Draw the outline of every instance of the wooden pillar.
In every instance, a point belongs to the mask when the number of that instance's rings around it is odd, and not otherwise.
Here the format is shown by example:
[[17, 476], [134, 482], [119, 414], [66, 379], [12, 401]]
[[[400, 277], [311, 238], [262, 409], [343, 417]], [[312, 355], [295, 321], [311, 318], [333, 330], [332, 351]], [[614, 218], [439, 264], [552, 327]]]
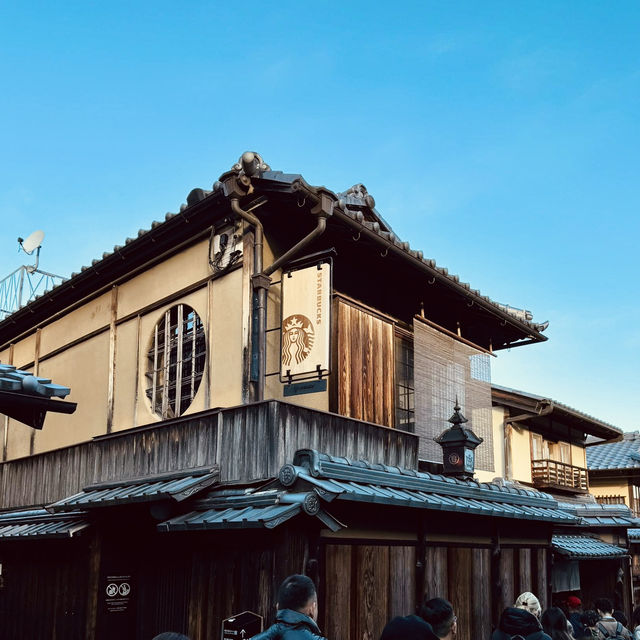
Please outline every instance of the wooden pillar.
[[85, 634], [86, 640], [95, 640], [97, 636], [97, 621], [99, 601], [100, 572], [102, 553], [102, 534], [96, 528], [89, 546], [87, 606], [86, 615], [86, 630]]

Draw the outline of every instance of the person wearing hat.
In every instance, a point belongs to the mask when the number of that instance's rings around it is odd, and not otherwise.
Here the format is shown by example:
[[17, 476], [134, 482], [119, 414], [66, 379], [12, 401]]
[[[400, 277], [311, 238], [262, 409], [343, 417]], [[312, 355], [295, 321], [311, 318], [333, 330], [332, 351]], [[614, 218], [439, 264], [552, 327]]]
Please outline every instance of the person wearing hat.
[[432, 627], [421, 618], [415, 615], [411, 615], [404, 617], [397, 617], [393, 619], [387, 624], [383, 630], [380, 640], [439, 640], [438, 636], [433, 632]]
[[567, 617], [572, 626], [574, 637], [581, 638], [584, 634], [584, 627], [581, 621], [582, 609], [582, 601], [576, 596], [573, 595], [568, 597], [566, 602], [568, 613]]

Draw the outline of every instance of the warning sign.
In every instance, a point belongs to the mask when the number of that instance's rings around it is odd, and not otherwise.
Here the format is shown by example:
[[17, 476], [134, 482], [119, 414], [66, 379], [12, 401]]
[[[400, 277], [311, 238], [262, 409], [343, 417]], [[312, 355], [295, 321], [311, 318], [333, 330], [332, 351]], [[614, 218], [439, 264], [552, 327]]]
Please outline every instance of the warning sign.
[[104, 591], [105, 597], [106, 611], [110, 613], [125, 613], [129, 609], [132, 591], [132, 579], [131, 575], [112, 575], [106, 577], [106, 586]]

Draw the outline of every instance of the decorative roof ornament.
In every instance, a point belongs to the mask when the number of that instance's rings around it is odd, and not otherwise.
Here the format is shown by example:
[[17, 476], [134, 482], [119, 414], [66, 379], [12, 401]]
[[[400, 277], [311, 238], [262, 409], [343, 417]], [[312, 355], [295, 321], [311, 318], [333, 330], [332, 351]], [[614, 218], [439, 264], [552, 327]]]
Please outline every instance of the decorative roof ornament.
[[240, 157], [237, 163], [232, 166], [232, 171], [236, 171], [243, 175], [251, 177], [259, 173], [271, 170], [271, 167], [265, 163], [261, 155], [256, 152], [247, 151]]

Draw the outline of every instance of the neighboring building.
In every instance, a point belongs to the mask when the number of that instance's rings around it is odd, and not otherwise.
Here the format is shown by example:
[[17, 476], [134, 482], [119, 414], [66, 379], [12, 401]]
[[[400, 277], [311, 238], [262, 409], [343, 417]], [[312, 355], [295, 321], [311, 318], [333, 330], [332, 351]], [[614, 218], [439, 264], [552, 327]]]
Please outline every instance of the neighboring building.
[[[621, 441], [588, 449], [587, 460], [591, 490], [598, 502], [604, 505], [618, 505], [623, 504], [630, 508], [635, 518], [640, 518], [640, 433], [636, 432], [626, 433]], [[640, 529], [635, 528], [628, 531], [632, 557], [632, 569], [634, 584], [634, 601], [640, 604]]]
[[[208, 191], [193, 189], [183, 207], [0, 322], [0, 361], [68, 385], [77, 410], [72, 416], [51, 414], [40, 432], [5, 416], [0, 485], [1, 638], [148, 638], [167, 627], [186, 632], [195, 639], [216, 637], [225, 618], [250, 609], [270, 620], [278, 581], [291, 572], [308, 572], [319, 584], [323, 627], [331, 638], [377, 637], [390, 616], [409, 613], [423, 594], [449, 597], [459, 614], [460, 640], [487, 636], [501, 611], [520, 591], [533, 590], [548, 602], [553, 531], [579, 524], [579, 516], [561, 510], [556, 499], [533, 488], [488, 480], [505, 475], [504, 460], [513, 468], [506, 476], [525, 483], [531, 478], [529, 461], [521, 471], [505, 448], [504, 412], [491, 404], [490, 355], [502, 349], [541, 342], [546, 323], [534, 323], [529, 313], [495, 303], [397, 238], [362, 184], [340, 193], [309, 185], [298, 175], [273, 171], [255, 154], [247, 154]], [[448, 475], [442, 475], [442, 451], [437, 443], [458, 400], [481, 446], [446, 456]], [[593, 419], [583, 424], [559, 411], [557, 424], [566, 424], [571, 466], [580, 469], [583, 433], [616, 438], [619, 432]], [[548, 434], [532, 415], [533, 432]]]
[[616, 427], [552, 399], [530, 393], [493, 385], [494, 428], [499, 429], [494, 438], [503, 438], [504, 477], [525, 486], [535, 487], [555, 497], [563, 510], [579, 518], [579, 524], [558, 526], [554, 532], [553, 549], [552, 587], [555, 599], [560, 602], [571, 594], [578, 594], [586, 604], [605, 594], [616, 595], [618, 607], [629, 611], [631, 603], [631, 580], [629, 570], [627, 528], [634, 525], [629, 510], [624, 507], [597, 504], [592, 495], [596, 493], [587, 473], [587, 456], [598, 455], [601, 451], [621, 445], [623, 433]]

